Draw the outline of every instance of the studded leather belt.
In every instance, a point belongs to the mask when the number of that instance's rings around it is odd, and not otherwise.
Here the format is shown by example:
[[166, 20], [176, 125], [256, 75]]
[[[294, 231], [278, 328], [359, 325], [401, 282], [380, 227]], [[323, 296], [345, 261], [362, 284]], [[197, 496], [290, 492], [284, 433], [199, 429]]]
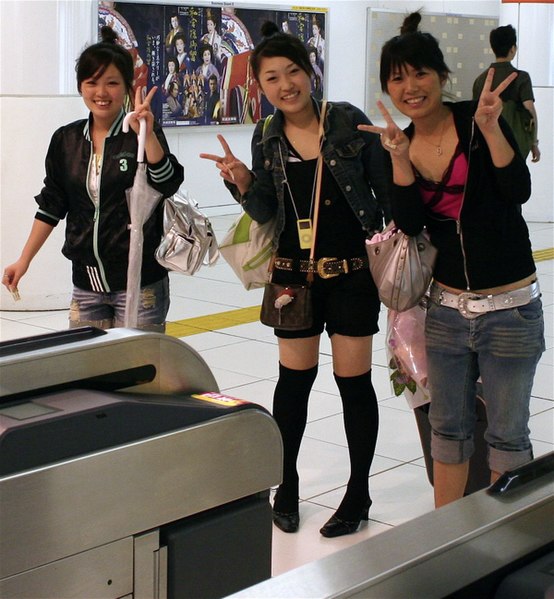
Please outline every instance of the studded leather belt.
[[342, 259], [333, 257], [323, 257], [317, 260], [303, 260], [288, 258], [276, 257], [274, 261], [273, 267], [280, 270], [313, 273], [318, 274], [321, 278], [326, 279], [366, 268], [369, 268], [368, 257], [362, 257], [346, 258]]
[[528, 286], [518, 289], [495, 294], [483, 295], [470, 292], [466, 292], [458, 294], [450, 292], [435, 283], [431, 284], [430, 295], [430, 299], [436, 304], [456, 309], [466, 318], [472, 319], [488, 312], [513, 308], [525, 305], [540, 296], [540, 288], [537, 280]]

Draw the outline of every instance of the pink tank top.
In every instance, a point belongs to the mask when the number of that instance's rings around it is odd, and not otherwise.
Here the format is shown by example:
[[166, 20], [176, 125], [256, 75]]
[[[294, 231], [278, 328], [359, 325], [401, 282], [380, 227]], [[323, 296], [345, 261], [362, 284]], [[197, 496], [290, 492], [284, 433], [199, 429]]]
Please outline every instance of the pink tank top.
[[460, 213], [463, 197], [464, 188], [467, 176], [468, 164], [465, 155], [458, 146], [440, 182], [431, 181], [425, 178], [413, 167], [425, 206], [434, 212], [451, 218], [458, 219]]

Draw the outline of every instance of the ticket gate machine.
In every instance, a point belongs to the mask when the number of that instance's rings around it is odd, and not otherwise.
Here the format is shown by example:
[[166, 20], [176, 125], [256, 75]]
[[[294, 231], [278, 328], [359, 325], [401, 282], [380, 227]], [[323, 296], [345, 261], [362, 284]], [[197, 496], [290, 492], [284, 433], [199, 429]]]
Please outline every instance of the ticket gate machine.
[[347, 548], [233, 594], [228, 599], [295, 599], [299, 597], [315, 597], [323, 599], [551, 599], [554, 595], [554, 451], [515, 470], [505, 474], [492, 486], [413, 519]]
[[105, 331], [88, 327], [0, 344], [0, 598], [5, 599], [79, 597], [83, 598], [176, 599], [225, 596], [271, 577], [271, 510], [268, 489], [280, 482], [282, 462], [281, 438], [274, 420], [263, 407], [220, 394], [214, 377], [200, 355], [182, 341], [160, 334], [121, 329]]

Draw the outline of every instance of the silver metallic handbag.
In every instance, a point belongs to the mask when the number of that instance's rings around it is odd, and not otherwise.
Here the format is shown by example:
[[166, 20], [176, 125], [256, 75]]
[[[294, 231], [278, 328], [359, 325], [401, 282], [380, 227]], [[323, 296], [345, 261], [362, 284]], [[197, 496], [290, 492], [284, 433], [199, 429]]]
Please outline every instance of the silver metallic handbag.
[[431, 243], [426, 232], [422, 232], [415, 236], [409, 236], [404, 233], [391, 221], [382, 233], [378, 233], [366, 242], [366, 246], [371, 274], [377, 287], [380, 299], [386, 307], [401, 312], [417, 305], [425, 294], [432, 279], [437, 250]]
[[169, 270], [179, 272], [183, 274], [192, 275], [203, 265], [213, 265], [219, 257], [219, 251], [216, 238], [209, 219], [199, 210], [197, 202], [188, 196], [186, 190], [181, 189], [175, 195], [164, 200], [163, 228], [164, 232], [161, 242], [156, 251], [155, 257], [158, 263]]

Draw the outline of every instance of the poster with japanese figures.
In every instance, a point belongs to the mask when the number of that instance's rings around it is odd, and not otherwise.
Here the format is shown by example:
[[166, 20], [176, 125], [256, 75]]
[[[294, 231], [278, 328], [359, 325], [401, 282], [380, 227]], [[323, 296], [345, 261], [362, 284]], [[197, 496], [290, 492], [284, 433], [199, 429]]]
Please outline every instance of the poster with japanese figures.
[[152, 102], [152, 109], [158, 122], [165, 127], [242, 124], [253, 123], [273, 112], [272, 106], [265, 100], [251, 72], [249, 58], [252, 50], [261, 39], [260, 28], [265, 21], [273, 21], [285, 32], [298, 37], [307, 46], [313, 70], [311, 91], [315, 97], [322, 98], [324, 94], [325, 53], [325, 29], [326, 13], [322, 11], [261, 9], [253, 8], [150, 4], [134, 2], [112, 2], [100, 0], [98, 4], [98, 32], [105, 25], [112, 27], [118, 35], [118, 42], [128, 49], [134, 60], [134, 86], [158, 87]]

